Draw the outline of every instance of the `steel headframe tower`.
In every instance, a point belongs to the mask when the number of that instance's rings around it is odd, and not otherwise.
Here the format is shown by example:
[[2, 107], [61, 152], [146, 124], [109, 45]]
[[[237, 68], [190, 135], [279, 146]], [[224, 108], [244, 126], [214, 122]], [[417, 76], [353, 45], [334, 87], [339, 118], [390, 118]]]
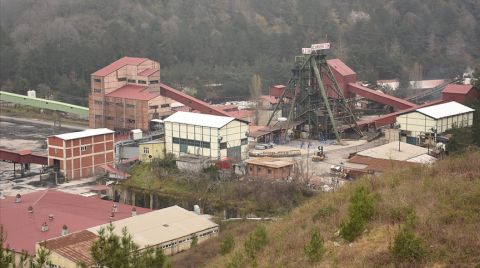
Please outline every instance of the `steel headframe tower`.
[[295, 67], [292, 71], [292, 77], [283, 92], [269, 120], [268, 126], [277, 112], [281, 108], [283, 117], [287, 117], [287, 127], [292, 122], [302, 122], [304, 131], [309, 133], [309, 138], [316, 139], [322, 136], [327, 137], [334, 134], [337, 141], [341, 141], [341, 132], [345, 129], [351, 128], [362, 137], [363, 135], [356, 122], [356, 119], [352, 111], [351, 104], [347, 101], [334, 76], [327, 62], [326, 57], [325, 50], [331, 48], [329, 43], [313, 44], [311, 48], [302, 48], [303, 55], [295, 57]]

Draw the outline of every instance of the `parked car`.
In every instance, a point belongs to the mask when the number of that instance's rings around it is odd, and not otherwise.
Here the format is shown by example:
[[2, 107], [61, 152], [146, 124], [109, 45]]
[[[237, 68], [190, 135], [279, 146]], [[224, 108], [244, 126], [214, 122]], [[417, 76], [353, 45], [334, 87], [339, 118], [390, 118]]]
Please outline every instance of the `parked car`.
[[255, 149], [258, 150], [262, 150], [269, 149], [274, 147], [274, 144], [272, 143], [261, 143], [263, 144], [259, 144], [255, 145]]

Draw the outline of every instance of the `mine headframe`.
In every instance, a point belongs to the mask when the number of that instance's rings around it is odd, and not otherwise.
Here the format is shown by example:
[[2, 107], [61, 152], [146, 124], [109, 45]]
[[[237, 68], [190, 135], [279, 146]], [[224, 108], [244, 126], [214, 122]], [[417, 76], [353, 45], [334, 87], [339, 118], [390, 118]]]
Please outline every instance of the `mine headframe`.
[[292, 122], [298, 122], [302, 132], [307, 132], [310, 139], [333, 138], [333, 135], [337, 141], [340, 141], [342, 132], [347, 129], [351, 129], [361, 136], [363, 135], [356, 122], [356, 118], [353, 113], [353, 104], [346, 99], [335, 78], [327, 62], [326, 57], [325, 50], [331, 46], [329, 43], [315, 44], [310, 48], [306, 48], [302, 49], [303, 55], [295, 57], [295, 66], [292, 70], [292, 76], [285, 89], [282, 93], [268, 123], [270, 125], [273, 117], [280, 109], [282, 112], [282, 116], [287, 118], [287, 126]]

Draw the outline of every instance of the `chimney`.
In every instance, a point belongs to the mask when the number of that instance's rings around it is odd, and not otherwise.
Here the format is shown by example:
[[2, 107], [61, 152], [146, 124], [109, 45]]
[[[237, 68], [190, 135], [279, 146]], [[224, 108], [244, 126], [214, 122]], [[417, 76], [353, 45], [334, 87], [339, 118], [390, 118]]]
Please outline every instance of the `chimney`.
[[28, 213], [33, 213], [33, 207], [31, 206], [29, 206], [27, 210]]
[[22, 199], [21, 201], [21, 195], [18, 193], [16, 196], [15, 203], [21, 203]]
[[69, 231], [68, 227], [66, 227], [68, 226], [64, 224], [61, 231], [61, 235], [63, 236], [68, 235]]
[[46, 222], [44, 222], [41, 227], [41, 231], [43, 232], [47, 232], [48, 230], [48, 226]]
[[131, 211], [131, 215], [132, 217], [137, 215], [136, 207], [132, 207]]

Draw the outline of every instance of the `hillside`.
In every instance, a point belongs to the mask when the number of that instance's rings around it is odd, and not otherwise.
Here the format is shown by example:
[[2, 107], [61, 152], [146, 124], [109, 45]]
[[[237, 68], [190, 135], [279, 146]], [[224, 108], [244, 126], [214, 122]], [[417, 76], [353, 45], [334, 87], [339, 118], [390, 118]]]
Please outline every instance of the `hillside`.
[[[480, 151], [476, 150], [438, 162], [436, 166], [394, 171], [377, 178], [362, 178], [335, 192], [315, 197], [279, 221], [266, 224], [267, 243], [263, 249], [258, 250], [256, 260], [258, 267], [375, 267], [401, 265], [407, 267], [415, 266], [458, 267], [473, 267], [480, 263], [480, 172]], [[208, 267], [250, 267], [252, 263], [245, 252], [244, 242], [255, 227], [249, 225], [251, 230], [226, 228], [219, 238], [208, 242], [203, 246], [175, 257], [173, 261], [174, 267], [187, 266], [194, 263], [204, 264]], [[364, 231], [351, 244], [338, 236], [338, 232], [342, 222], [346, 221], [348, 208], [353, 193], [362, 186], [369, 192], [369, 196], [374, 200], [374, 210], [373, 217], [367, 221]], [[405, 230], [407, 225], [416, 238], [420, 247], [416, 260], [406, 261], [402, 257], [393, 258], [389, 249], [395, 246], [395, 237], [401, 230]], [[325, 251], [318, 262], [307, 261], [304, 248], [310, 241], [313, 229], [318, 229], [324, 240]], [[231, 253], [221, 256], [218, 252], [221, 242], [231, 232], [235, 237], [235, 249]]]
[[[235, 97], [248, 95], [248, 84], [252, 74], [257, 73], [262, 77], [264, 86], [288, 82], [294, 57], [304, 47], [316, 42], [328, 41], [332, 43], [331, 57], [339, 57], [358, 72], [360, 79], [369, 80], [399, 78], [403, 79], [450, 78], [462, 72], [468, 67], [475, 67], [480, 60], [480, 5], [478, 1], [416, 0], [373, 0], [365, 1], [343, 0], [267, 0], [106, 0], [102, 1], [90, 0], [0, 0], [0, 88], [24, 94], [29, 89], [36, 89], [39, 96], [52, 95], [58, 99], [85, 105], [89, 86], [89, 74], [123, 56], [147, 57], [160, 61], [162, 68], [162, 80], [176, 87], [196, 87], [199, 97]], [[223, 84], [220, 88], [208, 88], [208, 84]]]

